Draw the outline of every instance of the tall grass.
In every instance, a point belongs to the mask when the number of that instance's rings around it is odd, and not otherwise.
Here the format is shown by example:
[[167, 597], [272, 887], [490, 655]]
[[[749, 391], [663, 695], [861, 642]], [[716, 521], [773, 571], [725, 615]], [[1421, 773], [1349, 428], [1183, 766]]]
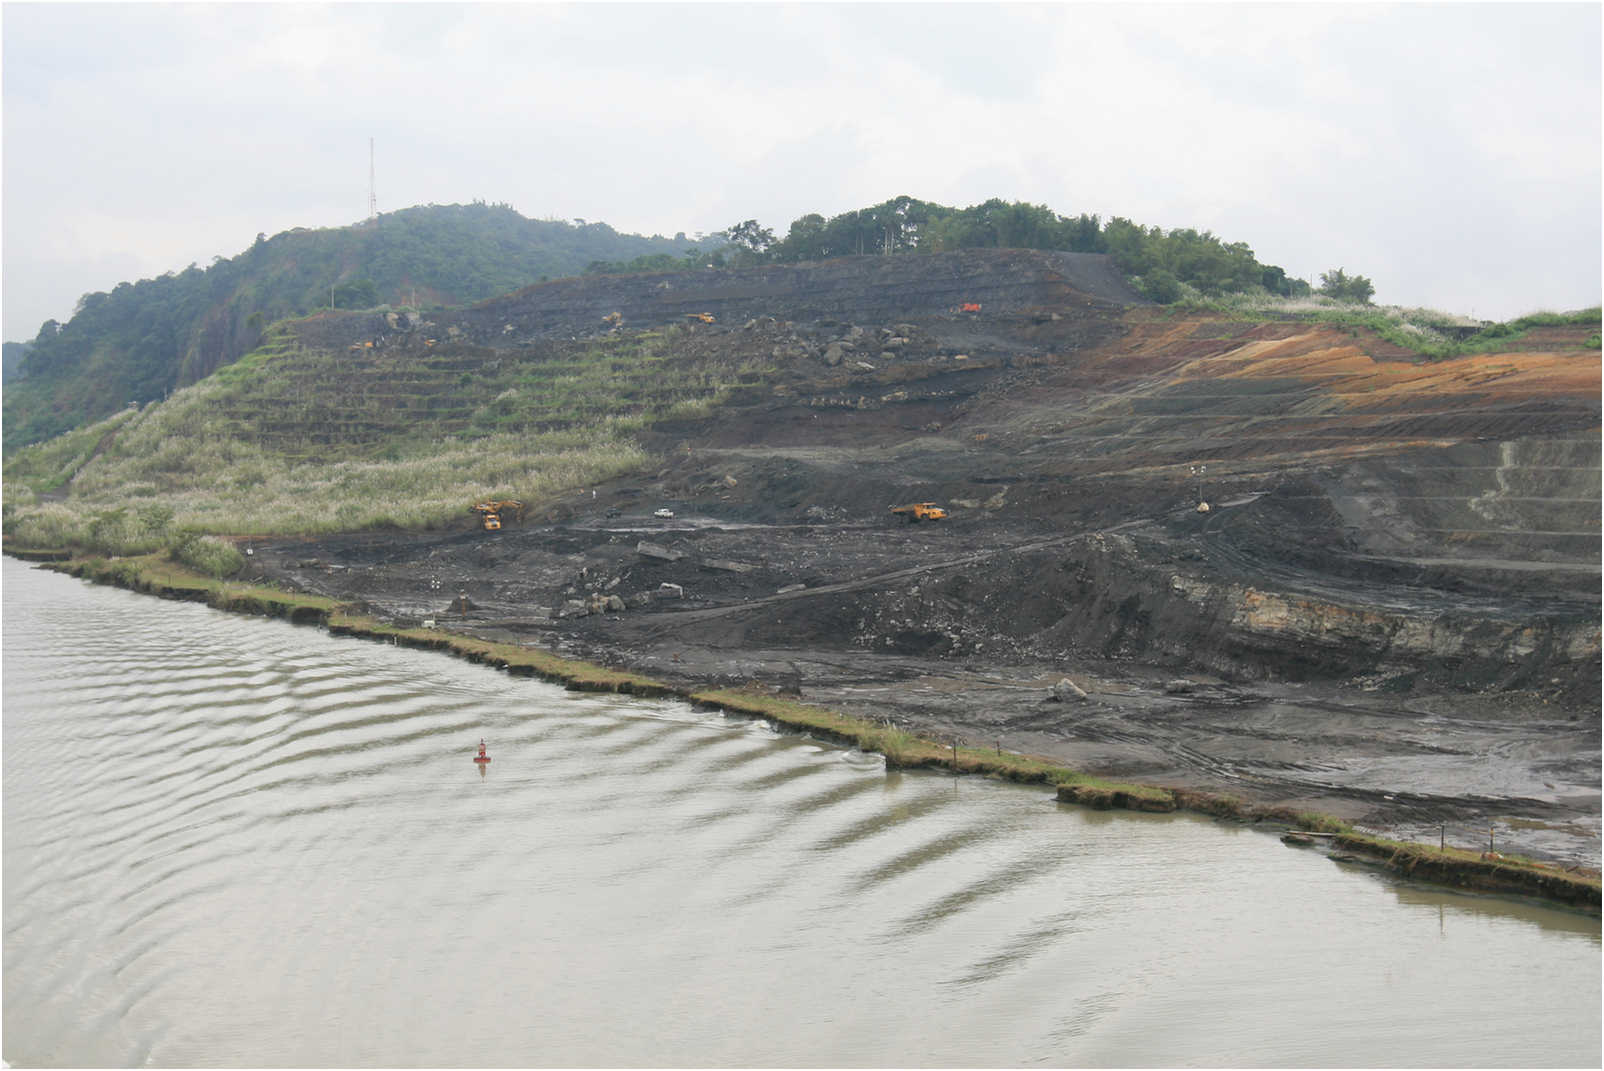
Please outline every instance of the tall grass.
[[382, 527], [431, 527], [462, 518], [467, 503], [486, 498], [517, 498], [533, 504], [631, 472], [645, 464], [646, 454], [633, 442], [607, 435], [604, 427], [594, 439], [559, 432], [541, 436], [500, 435], [476, 442], [450, 442], [411, 458], [372, 461], [298, 462], [263, 454], [246, 457], [239, 443], [195, 442], [176, 469], [167, 450], [123, 456], [85, 475], [75, 487], [71, 504], [46, 502], [7, 511], [6, 534], [33, 546], [80, 545], [111, 554], [141, 553], [162, 545], [162, 532], [138, 525], [138, 513], [127, 505], [130, 489], [141, 489], [145, 504], [170, 510], [170, 526], [227, 535], [314, 534]]
[[94, 455], [97, 448], [107, 437], [138, 418], [139, 411], [130, 407], [92, 424], [68, 432], [48, 441], [18, 449], [4, 464], [4, 474], [8, 496], [24, 488], [29, 494], [47, 494], [57, 490], [69, 482]]
[[[1354, 305], [1318, 295], [1299, 298], [1285, 298], [1264, 294], [1237, 294], [1211, 298], [1192, 295], [1174, 307], [1182, 310], [1207, 311], [1248, 319], [1293, 319], [1370, 329], [1384, 339], [1429, 358], [1445, 358], [1505, 348], [1535, 328], [1555, 326], [1600, 326], [1602, 309], [1596, 307], [1564, 313], [1538, 312], [1503, 323], [1490, 323], [1430, 309], [1395, 306]], [[1598, 347], [1597, 332], [1581, 345], [1590, 348]]]
[[[186, 531], [223, 535], [316, 534], [381, 527], [426, 528], [460, 520], [468, 503], [486, 498], [517, 498], [535, 506], [636, 470], [649, 460], [632, 436], [658, 420], [708, 416], [728, 393], [728, 382], [757, 368], [749, 362], [675, 358], [673, 331], [645, 338], [609, 339], [511, 354], [466, 350], [432, 370], [427, 360], [405, 361], [303, 351], [283, 336], [224, 371], [178, 392], [162, 404], [125, 412], [37, 447], [26, 448], [7, 461], [4, 530], [9, 539], [32, 546], [76, 546], [111, 555], [137, 554], [169, 546]], [[397, 411], [393, 380], [408, 375], [417, 381]], [[71, 493], [66, 503], [40, 498], [65, 486]], [[150, 524], [152, 508], [165, 514], [165, 523]], [[340, 438], [351, 427], [367, 438]], [[478, 359], [477, 371], [458, 371]]]

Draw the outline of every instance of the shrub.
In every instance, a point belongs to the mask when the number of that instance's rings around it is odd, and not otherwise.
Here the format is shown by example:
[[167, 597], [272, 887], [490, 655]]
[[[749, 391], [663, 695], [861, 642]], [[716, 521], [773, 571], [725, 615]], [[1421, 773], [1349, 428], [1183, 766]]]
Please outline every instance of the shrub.
[[1161, 304], [1171, 304], [1179, 300], [1183, 295], [1182, 285], [1174, 274], [1163, 268], [1155, 268], [1147, 273], [1141, 280], [1141, 291], [1150, 299]]
[[181, 563], [205, 575], [220, 579], [233, 575], [243, 568], [245, 558], [231, 543], [213, 536], [204, 535], [192, 530], [185, 530], [167, 550], [170, 559]]

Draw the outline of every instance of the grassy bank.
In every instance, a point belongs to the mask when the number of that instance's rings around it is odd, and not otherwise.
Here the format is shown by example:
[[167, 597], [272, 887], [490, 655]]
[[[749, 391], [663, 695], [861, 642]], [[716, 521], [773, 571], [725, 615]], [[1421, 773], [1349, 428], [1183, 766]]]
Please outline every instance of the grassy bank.
[[1595, 913], [1600, 909], [1601, 881], [1531, 860], [1395, 841], [1355, 831], [1349, 824], [1328, 815], [1247, 803], [1232, 796], [1099, 779], [1039, 757], [922, 738], [895, 726], [751, 689], [682, 689], [633, 672], [565, 658], [538, 649], [425, 628], [398, 628], [334, 600], [207, 578], [158, 554], [137, 557], [48, 560], [40, 567], [165, 598], [202, 602], [219, 609], [326, 626], [331, 634], [447, 653], [515, 675], [534, 677], [575, 690], [677, 698], [705, 707], [766, 720], [831, 741], [884, 755], [889, 768], [942, 769], [1052, 787], [1060, 804], [1157, 812], [1188, 811], [1233, 821], [1261, 823], [1329, 834], [1340, 857], [1376, 865], [1412, 878], [1477, 891], [1537, 897]]
[[1429, 309], [1343, 303], [1326, 297], [1282, 298], [1265, 295], [1230, 295], [1214, 298], [1198, 297], [1167, 308], [1170, 316], [1204, 312], [1244, 321], [1288, 320], [1327, 324], [1352, 330], [1365, 328], [1384, 340], [1433, 360], [1512, 349], [1536, 329], [1557, 327], [1578, 328], [1577, 349], [1596, 349], [1600, 344], [1601, 309], [1597, 307], [1567, 312], [1537, 312], [1502, 323], [1488, 323]]

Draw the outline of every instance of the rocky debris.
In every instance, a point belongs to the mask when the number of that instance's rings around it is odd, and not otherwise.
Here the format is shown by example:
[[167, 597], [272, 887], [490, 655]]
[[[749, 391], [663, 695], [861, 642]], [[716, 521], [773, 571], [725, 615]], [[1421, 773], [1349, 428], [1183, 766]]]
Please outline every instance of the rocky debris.
[[744, 574], [753, 572], [757, 567], [753, 565], [730, 560], [709, 558], [699, 562], [701, 568], [709, 570]]
[[558, 616], [565, 619], [610, 613], [623, 613], [627, 607], [625, 600], [616, 595], [593, 594], [585, 600], [575, 599], [566, 600]]
[[1066, 677], [1061, 679], [1050, 687], [1046, 699], [1051, 702], [1085, 702], [1088, 698], [1088, 694], [1071, 680]]
[[669, 548], [642, 540], [637, 543], [636, 549], [637, 553], [645, 557], [672, 563], [681, 561], [688, 556], [686, 552]]
[[1195, 682], [1182, 678], [1177, 678], [1167, 681], [1164, 687], [1165, 694], [1176, 695], [1192, 695], [1198, 690]]
[[[1419, 363], [1381, 354], [1364, 337], [1310, 324], [1247, 324], [1087, 304], [1085, 291], [1056, 304], [978, 294], [985, 312], [961, 317], [947, 311], [972, 296], [924, 275], [928, 293], [863, 296], [874, 265], [828, 268], [831, 290], [770, 301], [740, 318], [689, 290], [663, 298], [710, 308], [721, 322], [678, 335], [674, 357], [765, 363], [774, 349], [807, 351], [725, 403], [713, 419], [642, 431], [641, 443], [659, 462], [565, 511], [551, 528], [419, 537], [418, 562], [405, 563], [407, 534], [362, 537], [367, 561], [332, 539], [276, 545], [275, 569], [319, 557], [295, 582], [416, 614], [427, 578], [470, 593], [493, 614], [526, 620], [569, 594], [562, 623], [530, 624], [536, 641], [588, 645], [622, 664], [665, 666], [669, 650], [699, 650], [675, 671], [705, 682], [739, 659], [765, 680], [791, 661], [807, 661], [810, 697], [949, 731], [954, 726], [1097, 773], [1132, 773], [1288, 799], [1354, 820], [1398, 804], [1373, 791], [1379, 753], [1406, 793], [1438, 792], [1437, 812], [1519, 808], [1553, 841], [1562, 822], [1596, 823], [1598, 683], [1597, 347], [1572, 346], [1550, 367], [1504, 374], [1518, 354]], [[1473, 760], [1491, 747], [1482, 723], [1522, 733], [1522, 771], [1490, 787]], [[1339, 401], [1356, 367], [1374, 359], [1377, 389], [1430, 372], [1431, 390], [1398, 391], [1360, 410]], [[622, 508], [635, 524], [659, 501], [679, 504], [687, 521], [640, 543], [603, 512]], [[891, 526], [886, 505], [925, 499], [961, 509], [945, 525]], [[1099, 681], [1093, 702], [1068, 677], [1051, 699], [1079, 704], [1071, 718], [1041, 702], [1046, 683], [1068, 673]], [[542, 313], [531, 295], [524, 310], [484, 318], [488, 336], [510, 321], [533, 334]], [[598, 587], [635, 612], [603, 619], [591, 607]], [[1208, 512], [1187, 467], [1208, 457]], [[1320, 437], [1301, 440], [1310, 413], [1320, 413]], [[753, 562], [750, 572], [703, 565]]]

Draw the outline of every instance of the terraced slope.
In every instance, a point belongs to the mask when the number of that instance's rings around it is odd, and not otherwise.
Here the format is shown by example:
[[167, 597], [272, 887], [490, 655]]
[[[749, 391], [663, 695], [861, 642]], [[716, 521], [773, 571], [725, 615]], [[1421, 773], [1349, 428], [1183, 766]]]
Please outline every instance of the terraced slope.
[[[1054, 756], [1094, 770], [1290, 799], [1356, 817], [1501, 816], [1553, 830], [1597, 817], [1599, 793], [1600, 363], [1597, 322], [1537, 330], [1485, 353], [1428, 361], [1360, 329], [1305, 322], [1252, 322], [1154, 307], [1121, 290], [1104, 261], [1008, 251], [934, 257], [864, 258], [791, 268], [544, 284], [429, 322], [360, 315], [316, 317], [206, 385], [105, 428], [67, 491], [69, 507], [98, 509], [119, 483], [156, 500], [199, 483], [239, 514], [278, 494], [348, 534], [259, 544], [251, 567], [269, 580], [367, 604], [391, 616], [528, 639], [688, 682], [761, 682], [900, 723]], [[531, 501], [525, 523], [487, 534], [462, 506], [484, 495]], [[941, 524], [899, 525], [888, 505], [940, 501], [952, 515]], [[1048, 686], [1071, 675], [1085, 702], [1043, 703]], [[196, 462], [224, 457], [222, 479]]]

